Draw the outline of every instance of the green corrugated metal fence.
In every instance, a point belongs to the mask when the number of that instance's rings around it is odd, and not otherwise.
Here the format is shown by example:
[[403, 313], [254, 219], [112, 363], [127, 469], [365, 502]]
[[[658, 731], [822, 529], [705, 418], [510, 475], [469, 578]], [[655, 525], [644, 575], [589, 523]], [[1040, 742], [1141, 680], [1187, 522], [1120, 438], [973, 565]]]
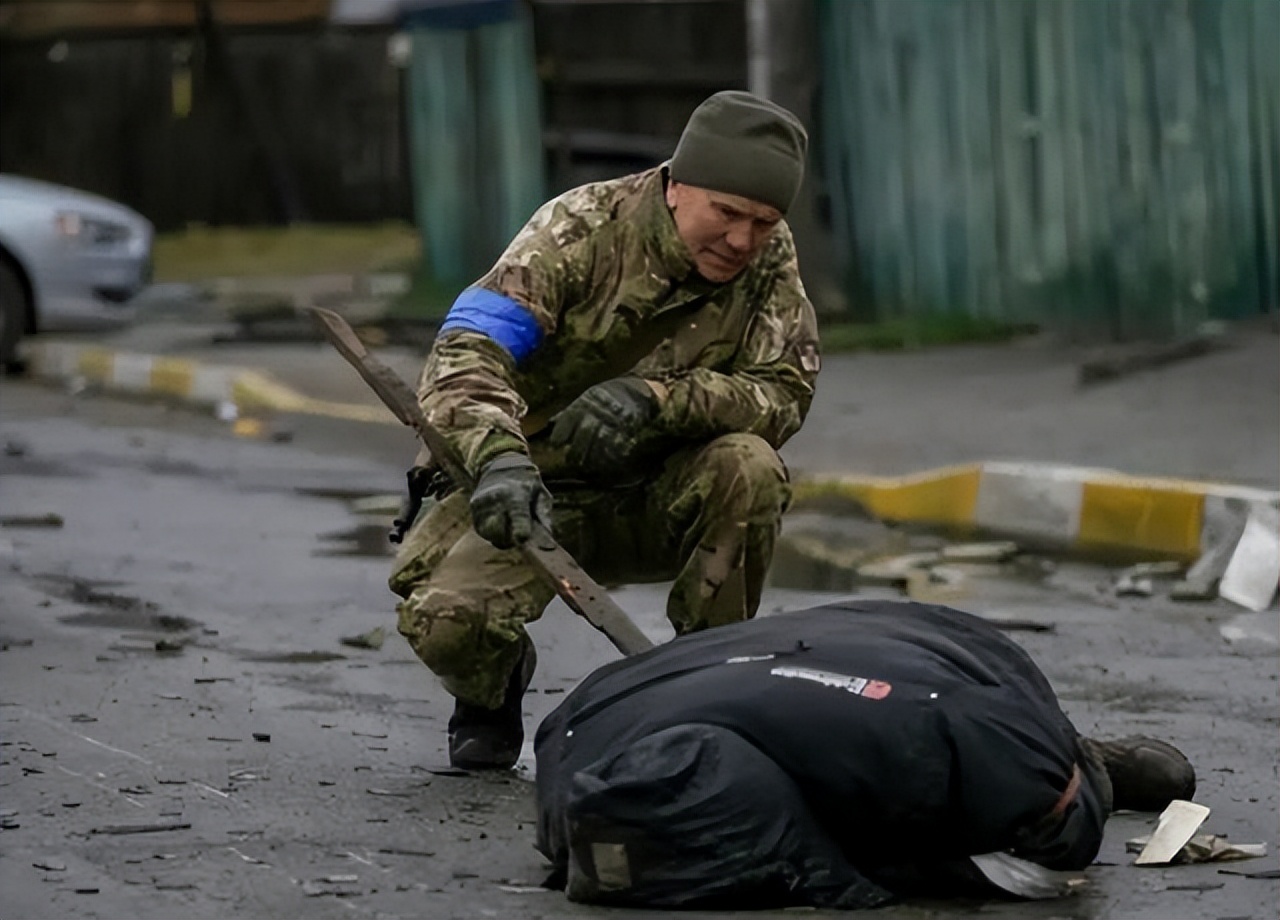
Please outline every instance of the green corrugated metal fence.
[[1042, 325], [1084, 337], [1160, 337], [1185, 333], [1210, 317], [1234, 318], [1280, 307], [1277, 228], [1280, 203], [1280, 3], [1270, 0], [825, 0], [820, 4], [826, 168], [836, 233], [858, 286], [854, 301], [880, 318], [949, 312]]
[[545, 197], [539, 102], [531, 26], [526, 11], [515, 4], [487, 4], [488, 20], [468, 23], [465, 14], [442, 23], [428, 18], [409, 22], [412, 47], [406, 96], [412, 156], [416, 221], [422, 233], [425, 268], [432, 278], [447, 285], [461, 286], [483, 274]]

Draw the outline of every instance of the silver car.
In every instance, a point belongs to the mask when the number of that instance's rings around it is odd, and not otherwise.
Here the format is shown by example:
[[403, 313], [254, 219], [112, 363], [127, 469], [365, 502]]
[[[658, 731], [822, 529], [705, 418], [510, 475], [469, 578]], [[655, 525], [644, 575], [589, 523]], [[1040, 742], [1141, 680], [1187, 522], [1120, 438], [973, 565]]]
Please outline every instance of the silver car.
[[17, 368], [17, 344], [24, 335], [45, 331], [102, 328], [122, 324], [132, 319], [131, 299], [150, 282], [154, 228], [147, 219], [123, 205], [92, 194], [41, 181], [0, 174], [0, 362], [5, 370]]

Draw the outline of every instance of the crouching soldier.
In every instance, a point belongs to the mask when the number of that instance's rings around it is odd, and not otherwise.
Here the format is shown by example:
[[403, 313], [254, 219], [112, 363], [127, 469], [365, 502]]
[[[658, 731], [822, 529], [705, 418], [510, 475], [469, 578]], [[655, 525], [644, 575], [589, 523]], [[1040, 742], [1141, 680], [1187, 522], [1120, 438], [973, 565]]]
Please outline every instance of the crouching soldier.
[[876, 906], [903, 895], [1050, 895], [1070, 885], [1055, 872], [1087, 868], [1099, 850], [1107, 817], [1115, 809], [1157, 810], [1195, 793], [1195, 772], [1182, 754], [1166, 743], [1139, 737], [1103, 742], [1081, 737], [1061, 710], [1046, 678], [1019, 646], [977, 616], [909, 601], [845, 602], [756, 620], [683, 638], [595, 671], [546, 718], [537, 732], [538, 849], [553, 862], [571, 900], [635, 906], [710, 908], [808, 906], [854, 908]]
[[674, 579], [666, 613], [680, 635], [753, 617], [789, 493], [787, 471], [776, 452], [800, 427], [810, 406], [819, 365], [815, 314], [800, 281], [792, 238], [783, 218], [801, 183], [808, 137], [798, 120], [783, 108], [744, 92], [723, 92], [696, 108], [670, 161], [646, 172], [571, 190], [541, 206], [485, 276], [459, 296], [439, 330], [420, 379], [419, 396], [426, 416], [458, 449], [477, 484], [472, 494], [446, 494], [417, 517], [396, 558], [390, 585], [399, 596], [399, 630], [456, 701], [448, 738], [451, 763], [467, 769], [512, 766], [522, 746], [521, 699], [534, 671], [534, 652], [524, 626], [540, 616], [554, 594], [524, 561], [518, 547], [540, 519], [595, 579], [608, 584]]

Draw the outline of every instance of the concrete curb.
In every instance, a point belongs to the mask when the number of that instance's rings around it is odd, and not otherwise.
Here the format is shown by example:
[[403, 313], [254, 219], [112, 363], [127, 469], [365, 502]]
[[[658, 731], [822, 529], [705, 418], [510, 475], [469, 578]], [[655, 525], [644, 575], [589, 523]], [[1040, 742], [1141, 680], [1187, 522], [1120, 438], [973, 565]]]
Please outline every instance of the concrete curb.
[[355, 421], [401, 424], [385, 407], [322, 401], [303, 395], [261, 371], [241, 367], [210, 365], [185, 359], [128, 352], [62, 342], [35, 342], [24, 349], [31, 375], [38, 379], [56, 382], [79, 380], [107, 391], [132, 396], [149, 396], [214, 408], [224, 404], [234, 405], [239, 415], [271, 411], [321, 415]]
[[1169, 558], [1195, 560], [1215, 537], [1206, 525], [1228, 511], [1228, 505], [1280, 507], [1280, 492], [1218, 483], [1155, 477], [1136, 477], [1109, 470], [1039, 464], [990, 462], [928, 471], [904, 477], [801, 477], [795, 484], [796, 507], [836, 511], [853, 503], [880, 520], [927, 525], [1009, 538], [1039, 548], [1079, 553]]

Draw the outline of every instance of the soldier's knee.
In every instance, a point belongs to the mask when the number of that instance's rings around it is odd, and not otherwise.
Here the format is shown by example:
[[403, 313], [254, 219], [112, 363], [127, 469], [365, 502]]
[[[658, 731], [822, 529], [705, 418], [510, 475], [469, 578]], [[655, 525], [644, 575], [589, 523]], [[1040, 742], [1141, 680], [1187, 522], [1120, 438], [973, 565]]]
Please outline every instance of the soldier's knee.
[[702, 458], [705, 471], [714, 481], [715, 500], [730, 504], [753, 516], [781, 513], [789, 502], [791, 493], [785, 465], [773, 447], [757, 435], [738, 433], [719, 437], [706, 446]]
[[420, 660], [437, 675], [448, 676], [473, 658], [477, 639], [477, 626], [452, 604], [443, 603], [429, 588], [412, 594], [398, 605], [398, 630], [406, 639]]

